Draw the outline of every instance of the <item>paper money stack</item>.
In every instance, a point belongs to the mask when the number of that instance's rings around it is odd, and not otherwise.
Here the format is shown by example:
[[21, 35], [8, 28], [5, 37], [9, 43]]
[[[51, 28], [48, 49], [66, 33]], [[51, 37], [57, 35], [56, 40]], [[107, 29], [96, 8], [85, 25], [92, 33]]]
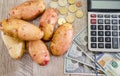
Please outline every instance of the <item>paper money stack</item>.
[[95, 53], [88, 50], [87, 43], [87, 27], [84, 29], [74, 37], [73, 42], [67, 53], [65, 57], [64, 64], [64, 73], [67, 74], [76, 74], [85, 75], [100, 76], [120, 76], [120, 53]]

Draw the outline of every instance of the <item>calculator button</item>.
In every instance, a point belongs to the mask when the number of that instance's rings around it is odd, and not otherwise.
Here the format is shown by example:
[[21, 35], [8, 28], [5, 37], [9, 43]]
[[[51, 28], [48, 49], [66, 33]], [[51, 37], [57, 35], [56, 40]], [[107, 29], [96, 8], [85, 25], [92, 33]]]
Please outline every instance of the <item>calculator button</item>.
[[111, 30], [110, 25], [105, 25], [105, 30], [110, 30], [110, 28]]
[[103, 30], [103, 25], [98, 25], [98, 30]]
[[91, 14], [91, 18], [96, 18], [96, 14]]
[[104, 34], [104, 32], [102, 31], [98, 31], [98, 36], [103, 36]]
[[105, 46], [105, 48], [111, 48], [111, 43], [106, 43]]
[[103, 16], [106, 18], [110, 18], [110, 15], [107, 14]]
[[109, 19], [105, 19], [105, 24], [110, 24], [110, 20]]
[[96, 30], [96, 25], [91, 25], [91, 30]]
[[117, 18], [117, 15], [112, 15], [112, 18]]
[[96, 36], [96, 31], [91, 31], [91, 36]]
[[98, 14], [98, 18], [103, 18], [103, 15], [102, 14]]
[[104, 43], [98, 43], [98, 48], [104, 48]]
[[113, 25], [112, 28], [112, 30], [117, 30], [117, 28], [118, 30], [117, 25]]
[[105, 31], [105, 36], [111, 36], [111, 32], [109, 31]]
[[118, 38], [112, 38], [112, 42], [113, 48], [117, 49], [118, 47]]
[[91, 48], [97, 48], [97, 44], [95, 43], [91, 43]]
[[98, 24], [103, 24], [103, 19], [98, 19]]
[[117, 31], [113, 31], [112, 34], [112, 36], [118, 36], [118, 32]]
[[102, 37], [98, 37], [98, 42], [104, 42], [104, 38]]
[[91, 42], [96, 42], [96, 37], [91, 37]]
[[111, 42], [111, 37], [106, 37], [105, 40], [105, 42]]
[[113, 21], [112, 19], [112, 24], [117, 24], [118, 23], [116, 19], [114, 19]]
[[91, 24], [96, 24], [96, 19], [91, 19]]

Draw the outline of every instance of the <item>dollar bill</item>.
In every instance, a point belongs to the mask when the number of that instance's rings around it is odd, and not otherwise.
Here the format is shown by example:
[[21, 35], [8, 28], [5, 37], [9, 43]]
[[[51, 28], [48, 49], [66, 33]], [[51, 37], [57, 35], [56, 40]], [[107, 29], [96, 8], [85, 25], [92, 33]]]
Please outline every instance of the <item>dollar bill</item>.
[[75, 42], [73, 42], [68, 52], [67, 51], [66, 57], [81, 63], [90, 67], [94, 69], [95, 69], [95, 64], [91, 61], [92, 60], [85, 55], [87, 54], [83, 54], [85, 53], [81, 51], [81, 50]]
[[81, 31], [74, 37], [73, 41], [78, 42], [79, 45], [79, 42], [82, 42], [83, 45], [87, 45], [88, 38], [87, 40], [88, 37], [87, 34], [87, 27], [85, 28]]
[[87, 53], [87, 56], [91, 58], [91, 60], [94, 54], [91, 52], [90, 53], [87, 46], [88, 46], [87, 40], [88, 41], [87, 31], [87, 27], [85, 28], [74, 37], [73, 42], [74, 42], [78, 45], [80, 49], [85, 50], [83, 51], [86, 55]]
[[[93, 56], [93, 53], [89, 52], [86, 52], [89, 50], [86, 48], [87, 44], [87, 34], [86, 36], [87, 31], [85, 28], [85, 30], [76, 35], [74, 39], [73, 40], [73, 44], [72, 44], [70, 49], [69, 50], [66, 55], [67, 59], [69, 59], [77, 62], [83, 65], [89, 67], [87, 68], [91, 68], [94, 69], [95, 73], [97, 71], [98, 72], [100, 72], [101, 69], [95, 65], [94, 60], [91, 61], [92, 58], [90, 57]], [[85, 52], [83, 49], [83, 48], [87, 50]], [[78, 38], [80, 36], [83, 38]], [[81, 48], [82, 45], [82, 50]], [[89, 53], [91, 54], [86, 54]], [[75, 73], [77, 72], [72, 72]], [[99, 73], [97, 74], [100, 75]], [[86, 68], [85, 66], [84, 68]], [[92, 56], [89, 56], [90, 55]]]
[[[65, 58], [64, 65], [64, 73], [67, 74], [76, 74], [83, 75], [96, 76], [96, 71], [94, 69], [89, 67], [74, 60], [67, 58]], [[99, 72], [99, 76], [106, 76], [104, 74], [100, 73]]]
[[[97, 52], [99, 53], [94, 53], [88, 50], [87, 37], [87, 28], [86, 28], [80, 32], [74, 39], [73, 41], [78, 45], [82, 52], [83, 51], [86, 55], [87, 56], [92, 60], [92, 61], [96, 63], [97, 66], [101, 69], [102, 69], [103, 72], [108, 76], [120, 76], [120, 73], [116, 70], [120, 70], [119, 66], [120, 68], [120, 53], [105, 53]], [[112, 67], [115, 65], [119, 65], [118, 66], [117, 68]], [[96, 56], [96, 60], [95, 58]]]
[[112, 56], [120, 60], [120, 53], [112, 53]]
[[87, 27], [85, 28], [74, 37], [73, 42], [76, 43], [83, 53], [93, 61], [94, 61], [93, 57], [94, 53], [88, 50], [88, 41], [87, 43], [88, 39], [87, 32]]
[[103, 67], [103, 68], [105, 71], [107, 75], [108, 76], [120, 76], [120, 71], [119, 73], [120, 67], [120, 61], [117, 57], [113, 56], [116, 54], [114, 53], [115, 54], [111, 53], [102, 53], [98, 55], [97, 54], [96, 59], [97, 61], [100, 66]]
[[95, 57], [97, 54], [101, 54], [100, 53], [96, 53], [89, 51], [88, 46], [88, 44], [87, 39], [88, 41], [87, 37], [88, 39], [87, 32], [87, 27], [84, 29], [74, 37], [73, 42], [77, 44], [79, 49], [81, 49], [82, 52], [89, 58], [90, 58], [91, 61], [97, 65], [98, 69], [102, 70], [105, 74], [105, 72], [104, 69], [95, 61]]

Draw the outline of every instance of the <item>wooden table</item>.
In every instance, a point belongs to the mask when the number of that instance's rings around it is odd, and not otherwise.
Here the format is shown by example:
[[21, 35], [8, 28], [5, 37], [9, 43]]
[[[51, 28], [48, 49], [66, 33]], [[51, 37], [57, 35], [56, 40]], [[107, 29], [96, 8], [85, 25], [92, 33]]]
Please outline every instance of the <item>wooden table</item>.
[[[64, 72], [64, 56], [58, 57], [52, 56], [51, 54], [51, 60], [48, 65], [43, 67], [44, 66], [40, 66], [31, 60], [30, 56], [27, 54], [25, 54], [21, 60], [14, 60], [10, 57], [6, 48], [0, 35], [0, 76], [83, 76], [81, 75], [65, 75]], [[9, 17], [8, 13], [11, 7], [15, 6], [25, 1], [26, 0], [0, 0], [0, 22], [3, 18], [4, 19]], [[76, 20], [73, 25], [75, 29], [75, 33], [77, 33], [83, 28], [87, 25], [87, 0], [79, 0], [82, 1], [82, 8], [79, 9], [82, 9], [84, 12], [84, 17], [81, 19], [76, 19]], [[39, 25], [39, 18], [37, 18], [37, 20], [31, 22], [37, 25]], [[45, 0], [47, 4], [48, 2], [49, 4], [50, 0]]]

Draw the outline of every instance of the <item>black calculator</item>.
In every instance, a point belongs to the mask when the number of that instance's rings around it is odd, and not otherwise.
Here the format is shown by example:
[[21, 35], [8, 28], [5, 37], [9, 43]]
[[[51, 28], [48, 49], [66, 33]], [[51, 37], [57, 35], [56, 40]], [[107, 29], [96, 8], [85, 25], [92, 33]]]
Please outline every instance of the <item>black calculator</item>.
[[120, 52], [120, 0], [88, 0], [88, 47], [90, 51], [101, 52]]

